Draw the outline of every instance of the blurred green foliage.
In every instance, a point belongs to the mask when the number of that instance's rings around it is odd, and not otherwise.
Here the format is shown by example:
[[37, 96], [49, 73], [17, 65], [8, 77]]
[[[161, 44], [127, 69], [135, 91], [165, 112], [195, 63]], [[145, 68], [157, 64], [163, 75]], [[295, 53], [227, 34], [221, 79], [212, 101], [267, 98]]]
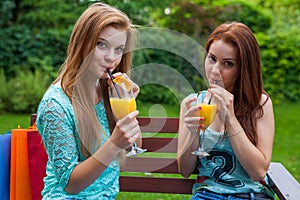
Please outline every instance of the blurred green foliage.
[[[265, 88], [276, 104], [285, 101], [300, 101], [300, 92], [297, 87], [300, 83], [299, 63], [300, 47], [300, 3], [296, 0], [255, 0], [251, 1], [241, 0], [236, 1], [230, 0], [174, 0], [167, 0], [158, 2], [150, 0], [135, 1], [131, 0], [106, 0], [105, 2], [118, 8], [128, 14], [133, 23], [145, 27], [163, 27], [183, 33], [203, 45], [210, 32], [223, 21], [240, 21], [248, 25], [256, 35], [261, 48]], [[85, 8], [94, 1], [82, 0], [49, 0], [45, 1], [33, 0], [1, 0], [0, 5], [0, 81], [1, 85], [0, 92], [0, 112], [30, 112], [34, 110], [43, 93], [54, 78], [65, 57], [67, 45], [72, 28], [77, 19]], [[195, 64], [186, 59], [182, 54], [161, 49], [154, 49], [149, 48], [136, 50], [133, 62], [133, 68], [150, 63], [155, 63], [171, 67], [186, 78], [191, 86], [196, 92], [206, 86], [199, 71], [195, 68]], [[140, 101], [175, 104], [179, 101], [174, 90], [153, 84], [142, 85], [142, 90], [139, 96]], [[151, 36], [151, 40], [160, 42], [162, 46], [167, 46], [171, 49], [177, 48], [174, 35], [169, 36], [168, 40], [164, 40], [157, 34]], [[170, 74], [157, 73], [160, 79], [170, 82], [181, 90], [184, 86], [179, 80], [170, 81]], [[194, 48], [182, 49], [186, 52], [194, 52]], [[156, 78], [144, 73], [142, 78]]]
[[0, 82], [1, 86], [0, 91], [0, 113], [6, 111], [4, 112], [17, 113], [35, 113], [38, 105], [45, 91], [49, 85], [50, 77], [47, 73], [42, 73], [42, 71], [36, 70], [35, 72], [25, 71], [19, 71], [15, 77], [8, 79], [4, 76], [3, 68], [0, 71]]
[[186, 34], [193, 37], [198, 40], [203, 44], [204, 44], [209, 34], [220, 24], [227, 21], [237, 21], [245, 23], [248, 26], [255, 32], [263, 32], [270, 28], [271, 24], [271, 15], [270, 15], [263, 11], [261, 7], [257, 7], [257, 5], [248, 1], [235, 1], [223, 0], [215, 1], [195, 0], [190, 1], [178, 1], [172, 5], [172, 12], [164, 20], [162, 25]]

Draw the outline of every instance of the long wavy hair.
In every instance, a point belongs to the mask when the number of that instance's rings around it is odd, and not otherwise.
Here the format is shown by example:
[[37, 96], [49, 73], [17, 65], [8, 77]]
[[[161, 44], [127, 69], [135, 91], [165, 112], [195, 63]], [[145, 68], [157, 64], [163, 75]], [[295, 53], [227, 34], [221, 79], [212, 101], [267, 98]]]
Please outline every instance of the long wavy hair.
[[[63, 90], [69, 98], [73, 106], [76, 119], [76, 126], [81, 142], [81, 151], [84, 157], [89, 157], [101, 145], [101, 135], [99, 132], [103, 134], [104, 130], [99, 123], [94, 106], [94, 96], [92, 95], [96, 88], [96, 82], [91, 83], [89, 76], [96, 76], [91, 73], [89, 67], [92, 59], [94, 50], [97, 44], [99, 35], [104, 28], [108, 26], [112, 26], [122, 31], [126, 31], [127, 37], [124, 53], [118, 66], [116, 67], [115, 72], [129, 73], [131, 62], [132, 52], [136, 39], [136, 33], [134, 27], [126, 14], [115, 8], [103, 3], [94, 3], [87, 8], [78, 19], [73, 29], [69, 42], [66, 59], [62, 66], [58, 78], [52, 83], [54, 84], [61, 80], [61, 86]], [[110, 106], [109, 101], [107, 80], [99, 80], [97, 91], [103, 99], [105, 108], [109, 123], [110, 131], [112, 131], [115, 125], [115, 123]]]
[[[260, 105], [262, 94], [267, 94], [263, 88], [262, 72], [261, 67], [259, 46], [253, 32], [247, 26], [242, 23], [236, 22], [227, 22], [217, 27], [211, 34], [205, 46], [206, 52], [208, 52], [212, 43], [217, 40], [221, 40], [232, 45], [238, 49], [238, 63], [240, 67], [240, 73], [234, 85], [235, 86], [232, 92], [234, 96], [234, 108], [235, 114], [250, 141], [255, 145], [257, 144], [256, 119], [261, 118], [263, 115], [262, 105]], [[268, 99], [267, 100], [262, 104], [265, 104]]]

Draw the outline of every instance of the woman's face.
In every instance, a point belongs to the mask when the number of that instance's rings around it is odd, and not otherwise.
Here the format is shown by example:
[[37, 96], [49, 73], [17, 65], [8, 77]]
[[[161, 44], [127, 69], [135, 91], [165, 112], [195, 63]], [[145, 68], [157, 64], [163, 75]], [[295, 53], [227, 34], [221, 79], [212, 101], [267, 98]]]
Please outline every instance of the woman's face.
[[109, 76], [106, 69], [109, 68], [111, 72], [112, 71], [117, 67], [121, 60], [123, 55], [127, 38], [127, 34], [126, 31], [123, 31], [112, 26], [106, 26], [102, 31], [99, 36], [96, 48], [95, 49], [93, 59], [94, 66], [96, 66], [97, 73], [98, 75], [101, 79], [105, 79], [109, 78]]
[[215, 40], [211, 45], [209, 51], [205, 60], [205, 69], [208, 80], [210, 84], [214, 83], [216, 80], [216, 84], [224, 86], [224, 88], [230, 92], [233, 90], [235, 82], [239, 75], [239, 71], [240, 67], [238, 63], [238, 52], [236, 47], [229, 43], [226, 43], [222, 40]]

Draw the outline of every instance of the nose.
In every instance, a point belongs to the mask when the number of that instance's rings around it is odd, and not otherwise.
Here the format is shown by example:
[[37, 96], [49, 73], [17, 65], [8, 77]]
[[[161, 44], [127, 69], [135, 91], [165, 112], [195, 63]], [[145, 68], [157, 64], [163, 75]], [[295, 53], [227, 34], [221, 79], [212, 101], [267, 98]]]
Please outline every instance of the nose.
[[107, 50], [105, 53], [104, 58], [106, 62], [110, 63], [114, 61], [115, 60], [115, 56], [113, 50]]
[[213, 65], [212, 64], [212, 68], [211, 73], [220, 74], [220, 64], [221, 63], [217, 62]]

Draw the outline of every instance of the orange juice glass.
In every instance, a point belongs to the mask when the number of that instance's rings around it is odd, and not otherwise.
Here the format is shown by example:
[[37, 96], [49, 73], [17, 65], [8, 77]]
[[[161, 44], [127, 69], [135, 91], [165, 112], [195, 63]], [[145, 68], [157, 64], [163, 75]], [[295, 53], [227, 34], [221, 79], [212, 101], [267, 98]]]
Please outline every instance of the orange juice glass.
[[204, 117], [205, 120], [200, 122], [203, 124], [204, 124], [204, 128], [206, 128], [211, 124], [215, 117], [217, 108], [216, 104], [210, 104], [200, 103], [198, 104], [197, 105], [197, 106], [201, 106], [201, 108], [198, 112], [198, 114], [200, 117]]
[[[118, 77], [120, 78], [116, 78], [116, 80], [112, 80], [115, 84], [114, 83], [114, 88], [110, 88], [110, 103], [113, 114], [116, 119], [119, 120], [123, 118], [130, 113], [136, 110], [136, 101], [133, 94], [132, 87], [130, 80], [127, 80], [126, 77]], [[133, 144], [131, 148], [126, 154], [126, 156], [134, 156], [142, 153], [146, 151], [146, 149], [143, 149], [139, 148], [136, 142], [133, 142]]]
[[130, 99], [123, 98], [125, 99], [120, 99], [117, 97], [111, 97], [110, 100], [110, 102], [113, 113], [118, 120], [122, 118], [128, 114], [136, 110], [136, 102], [134, 98], [128, 98]]
[[201, 109], [195, 113], [195, 115], [200, 117], [204, 117], [204, 121], [200, 121], [199, 124], [203, 124], [205, 126], [203, 127], [202, 127], [199, 133], [199, 146], [198, 150], [191, 152], [193, 154], [199, 156], [199, 158], [202, 158], [210, 155], [204, 147], [204, 137], [206, 129], [213, 121], [215, 117], [217, 109], [217, 105], [216, 104], [212, 102], [212, 94], [211, 94], [206, 91], [203, 91], [197, 94], [197, 101], [196, 105], [199, 106], [201, 106]]

